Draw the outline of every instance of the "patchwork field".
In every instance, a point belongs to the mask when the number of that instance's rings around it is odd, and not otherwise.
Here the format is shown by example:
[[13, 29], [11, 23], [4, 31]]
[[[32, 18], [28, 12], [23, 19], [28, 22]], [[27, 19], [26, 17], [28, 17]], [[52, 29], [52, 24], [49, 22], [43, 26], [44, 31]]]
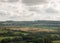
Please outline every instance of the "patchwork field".
[[60, 43], [60, 22], [58, 21], [7, 21], [3, 22], [0, 22], [0, 43]]

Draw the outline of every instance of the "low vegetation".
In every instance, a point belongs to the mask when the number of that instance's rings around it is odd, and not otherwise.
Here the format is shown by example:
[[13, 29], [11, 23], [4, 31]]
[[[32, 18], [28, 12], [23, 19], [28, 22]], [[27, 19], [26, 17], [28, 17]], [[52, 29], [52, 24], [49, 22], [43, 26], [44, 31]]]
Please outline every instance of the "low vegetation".
[[60, 43], [60, 22], [58, 21], [20, 21], [22, 22], [18, 21], [7, 21], [3, 22], [4, 21], [0, 22], [0, 43]]
[[31, 31], [33, 32], [29, 31], [25, 31], [13, 29], [8, 28], [10, 29], [3, 28], [5, 29], [0, 29], [0, 43], [59, 43], [60, 41], [56, 41], [59, 40], [60, 40], [60, 32], [58, 31], [59, 32], [55, 31], [57, 32], [53, 32], [49, 31], [51, 32], [43, 31], [37, 31], [39, 32]]

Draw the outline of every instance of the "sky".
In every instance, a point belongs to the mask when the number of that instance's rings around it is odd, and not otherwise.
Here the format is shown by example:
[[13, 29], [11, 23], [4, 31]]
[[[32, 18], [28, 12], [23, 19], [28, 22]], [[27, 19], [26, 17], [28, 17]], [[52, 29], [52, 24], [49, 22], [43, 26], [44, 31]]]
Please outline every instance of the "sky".
[[0, 0], [0, 21], [12, 20], [17, 21], [28, 21], [41, 20], [49, 20], [60, 21], [60, 0]]

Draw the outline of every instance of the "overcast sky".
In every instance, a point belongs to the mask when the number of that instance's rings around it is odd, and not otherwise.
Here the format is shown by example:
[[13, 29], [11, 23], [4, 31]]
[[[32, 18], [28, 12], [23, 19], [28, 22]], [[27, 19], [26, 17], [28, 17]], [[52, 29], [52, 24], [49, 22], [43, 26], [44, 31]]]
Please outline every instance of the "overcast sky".
[[14, 20], [17, 21], [15, 20], [20, 21], [27, 21], [40, 20], [59, 20], [60, 22], [60, 0], [0, 0], [0, 21], [10, 20]]

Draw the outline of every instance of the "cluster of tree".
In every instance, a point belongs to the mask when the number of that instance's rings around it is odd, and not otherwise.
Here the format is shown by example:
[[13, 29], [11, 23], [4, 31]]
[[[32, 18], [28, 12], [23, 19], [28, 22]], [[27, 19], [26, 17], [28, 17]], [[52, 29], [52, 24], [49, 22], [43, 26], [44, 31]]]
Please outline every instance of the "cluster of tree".
[[[35, 33], [27, 32], [16, 30], [7, 30], [6, 34], [4, 31], [4, 33], [0, 33], [0, 37], [3, 36], [1, 37], [6, 37], [10, 36], [14, 38], [5, 38], [0, 41], [0, 43], [52, 43], [52, 41], [50, 37], [51, 36], [45, 33], [46, 32]], [[16, 32], [21, 32], [17, 34], [15, 34], [13, 33]], [[21, 33], [29, 33], [26, 35]]]
[[[58, 34], [60, 34], [59, 32], [55, 33], [54, 32], [52, 33], [52, 32], [50, 33], [50, 32], [35, 32], [34, 34], [33, 32], [25, 32], [25, 31], [21, 31], [21, 30], [9, 30], [9, 29], [2, 30], [2, 32], [0, 33], [0, 38], [2, 36], [2, 37], [10, 37], [11, 36], [11, 37], [14, 37], [11, 39], [11, 38], [5, 38], [1, 40], [0, 43], [52, 43], [52, 41], [55, 41], [55, 40], [60, 40], [60, 37], [58, 36]], [[53, 37], [51, 36], [52, 34], [57, 34], [57, 35], [54, 35]], [[7, 31], [7, 32], [3, 32], [3, 31]], [[25, 35], [24, 33], [26, 33]], [[1, 31], [1, 30], [0, 30]], [[17, 32], [17, 33], [16, 32]], [[16, 34], [15, 33], [16, 33]]]
[[0, 41], [0, 43], [52, 43], [52, 40], [47, 37], [40, 38], [42, 37], [37, 38], [34, 36], [35, 37], [31, 36], [23, 36], [21, 37], [16, 37], [12, 39], [10, 38], [6, 38]]

